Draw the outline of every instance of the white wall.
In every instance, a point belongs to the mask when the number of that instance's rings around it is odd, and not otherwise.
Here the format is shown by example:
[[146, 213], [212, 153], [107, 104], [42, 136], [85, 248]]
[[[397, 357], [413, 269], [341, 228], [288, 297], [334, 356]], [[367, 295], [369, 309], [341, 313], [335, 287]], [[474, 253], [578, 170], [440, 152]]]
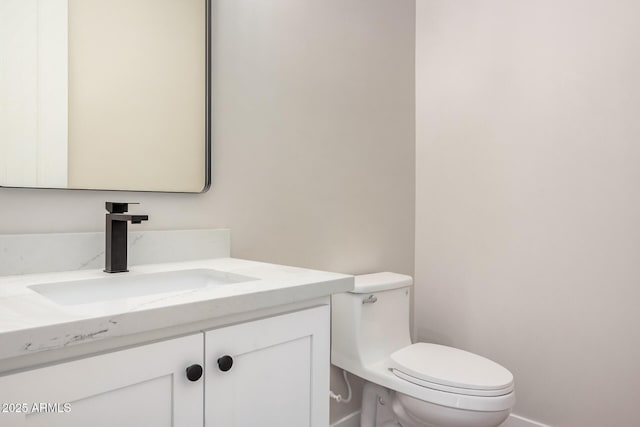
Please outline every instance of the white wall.
[[640, 191], [640, 26], [640, 3], [636, 1], [502, 0], [473, 1], [421, 0], [417, 2], [417, 76], [416, 321], [419, 338], [454, 345], [491, 357], [514, 371], [518, 398], [516, 413], [559, 427], [638, 426], [637, 404], [640, 393], [640, 311], [637, 306], [640, 299]]
[[[213, 109], [213, 186], [209, 193], [196, 195], [0, 189], [0, 233], [90, 231], [103, 230], [104, 200], [140, 201], [136, 211], [150, 214], [149, 222], [131, 229], [178, 229], [216, 227], [232, 228], [232, 256], [351, 273], [390, 270], [413, 274], [414, 192], [414, 2], [409, 0], [214, 0]], [[341, 406], [335, 410], [334, 420], [360, 404], [357, 397], [351, 407]]]

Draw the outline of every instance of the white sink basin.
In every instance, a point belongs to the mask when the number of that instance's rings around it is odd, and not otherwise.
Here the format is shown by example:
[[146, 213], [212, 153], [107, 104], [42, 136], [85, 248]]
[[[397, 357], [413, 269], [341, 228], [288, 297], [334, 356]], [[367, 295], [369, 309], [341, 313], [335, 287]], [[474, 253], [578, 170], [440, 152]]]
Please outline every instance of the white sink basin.
[[257, 278], [210, 269], [187, 270], [135, 275], [126, 273], [120, 273], [116, 275], [104, 278], [62, 282], [48, 283], [29, 286], [29, 288], [56, 303], [62, 305], [73, 305], [115, 300], [127, 298], [213, 287], [256, 280]]

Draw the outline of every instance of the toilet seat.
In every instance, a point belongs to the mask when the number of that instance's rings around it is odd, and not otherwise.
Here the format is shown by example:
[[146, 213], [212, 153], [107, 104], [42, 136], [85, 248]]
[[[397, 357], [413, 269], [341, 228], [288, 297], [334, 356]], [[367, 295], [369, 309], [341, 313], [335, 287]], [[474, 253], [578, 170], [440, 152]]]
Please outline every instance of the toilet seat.
[[390, 357], [388, 357], [376, 363], [365, 365], [351, 362], [347, 359], [334, 358], [333, 364], [345, 370], [370, 382], [416, 399], [442, 406], [475, 411], [500, 411], [514, 407], [515, 402], [515, 392], [513, 391], [507, 394], [493, 397], [465, 395], [458, 393], [453, 393], [422, 386], [404, 379], [393, 373]]
[[393, 374], [399, 378], [412, 383], [421, 387], [425, 387], [434, 390], [463, 395], [483, 397], [493, 397], [502, 396], [512, 392], [515, 388], [512, 386], [502, 389], [494, 390], [476, 390], [452, 387], [426, 381], [413, 377], [395, 369], [392, 369]]
[[429, 343], [416, 343], [394, 352], [390, 357], [390, 369], [396, 376], [419, 386], [441, 391], [469, 396], [488, 397], [502, 396], [510, 393], [514, 390], [513, 376], [509, 371], [500, 365], [484, 357], [455, 348]]

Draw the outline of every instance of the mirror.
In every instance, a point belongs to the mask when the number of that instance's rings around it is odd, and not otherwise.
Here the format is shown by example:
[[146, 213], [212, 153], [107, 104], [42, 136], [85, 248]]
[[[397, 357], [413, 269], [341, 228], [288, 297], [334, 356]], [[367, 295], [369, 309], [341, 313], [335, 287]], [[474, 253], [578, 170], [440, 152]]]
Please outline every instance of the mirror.
[[0, 0], [0, 187], [19, 187], [176, 192], [204, 192], [210, 183], [210, 17], [210, 0]]

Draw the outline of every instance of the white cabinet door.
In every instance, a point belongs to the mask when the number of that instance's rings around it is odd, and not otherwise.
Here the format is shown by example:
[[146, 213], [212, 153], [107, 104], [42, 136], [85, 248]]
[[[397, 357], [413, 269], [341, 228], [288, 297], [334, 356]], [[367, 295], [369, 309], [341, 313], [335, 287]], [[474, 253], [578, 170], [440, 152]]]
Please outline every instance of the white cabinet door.
[[[195, 364], [203, 366], [203, 334], [189, 336], [101, 355], [12, 375], [0, 377], [0, 402], [9, 413], [0, 413], [0, 426], [57, 427], [195, 427], [203, 425], [203, 378], [193, 382], [186, 378], [186, 368]], [[15, 413], [18, 404], [32, 413]]]
[[[329, 306], [324, 306], [214, 330], [205, 333], [205, 427], [326, 427], [329, 423]], [[232, 366], [227, 370], [230, 358], [220, 359], [229, 355], [233, 362]]]

